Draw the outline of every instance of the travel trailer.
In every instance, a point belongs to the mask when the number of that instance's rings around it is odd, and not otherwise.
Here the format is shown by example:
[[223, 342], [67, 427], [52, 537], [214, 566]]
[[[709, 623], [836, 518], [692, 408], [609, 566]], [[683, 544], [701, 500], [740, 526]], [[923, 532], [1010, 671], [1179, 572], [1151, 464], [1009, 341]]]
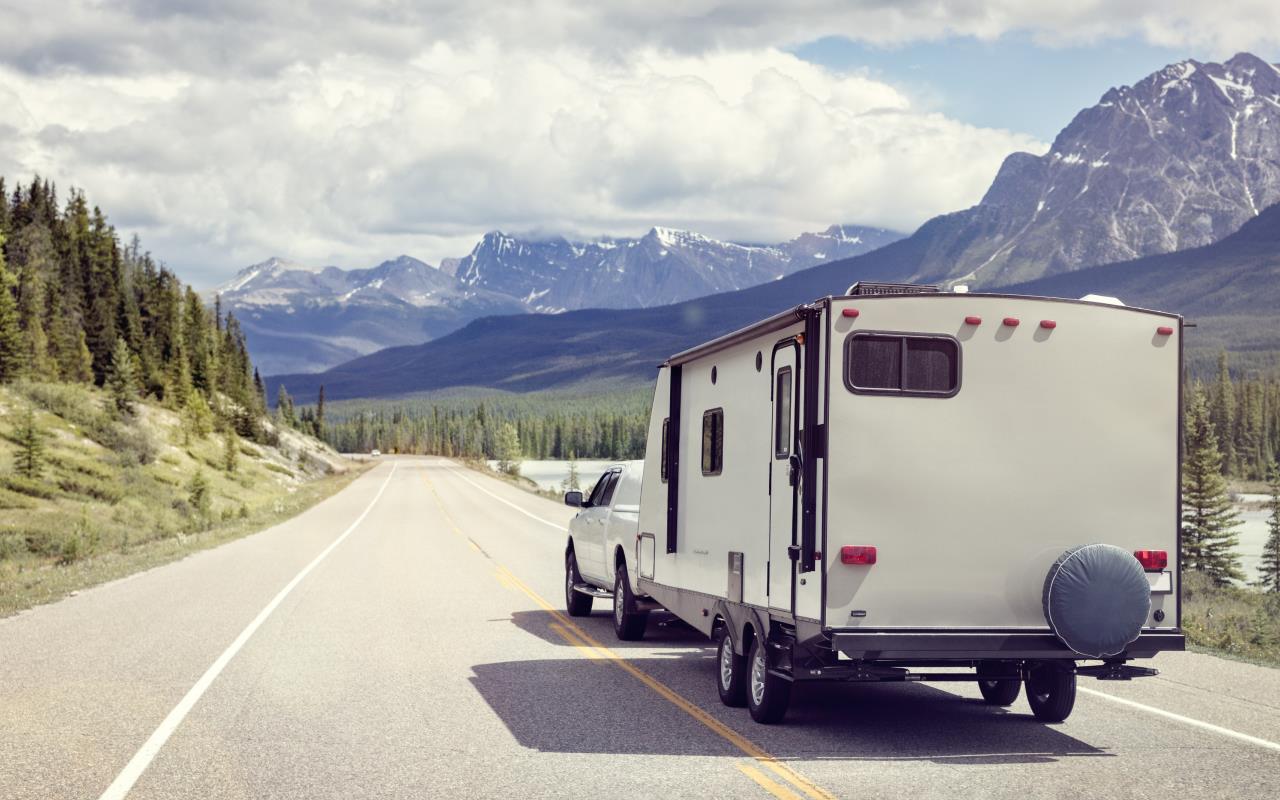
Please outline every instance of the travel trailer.
[[987, 702], [1009, 706], [1025, 686], [1031, 710], [1041, 720], [1061, 721], [1073, 710], [1077, 676], [1124, 680], [1156, 672], [1128, 662], [1185, 646], [1180, 626], [1179, 536], [1182, 319], [1175, 315], [1098, 301], [936, 291], [931, 287], [863, 283], [841, 296], [822, 298], [671, 357], [659, 368], [642, 474], [635, 546], [620, 544], [600, 567], [614, 583], [616, 619], [661, 606], [717, 641], [719, 697], [767, 724], [783, 718], [794, 681], [976, 680]]

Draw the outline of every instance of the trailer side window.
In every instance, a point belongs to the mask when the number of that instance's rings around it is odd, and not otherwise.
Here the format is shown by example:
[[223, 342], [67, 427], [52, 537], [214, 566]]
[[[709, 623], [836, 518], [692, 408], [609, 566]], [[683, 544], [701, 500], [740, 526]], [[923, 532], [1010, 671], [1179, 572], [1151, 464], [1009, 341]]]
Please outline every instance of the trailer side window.
[[705, 412], [703, 416], [702, 457], [702, 475], [721, 475], [723, 464], [723, 409], [717, 408]]
[[847, 388], [856, 393], [949, 397], [958, 392], [960, 354], [958, 342], [950, 337], [914, 335], [897, 335], [859, 332], [848, 336], [845, 349], [845, 380]]
[[668, 461], [669, 457], [668, 442], [668, 437], [670, 418], [665, 418], [662, 426], [661, 445], [660, 472], [661, 482], [666, 483], [668, 480]]
[[790, 367], [786, 367], [778, 371], [776, 378], [774, 406], [775, 414], [775, 459], [784, 459], [789, 457], [791, 446], [791, 411], [792, 389], [792, 371]]

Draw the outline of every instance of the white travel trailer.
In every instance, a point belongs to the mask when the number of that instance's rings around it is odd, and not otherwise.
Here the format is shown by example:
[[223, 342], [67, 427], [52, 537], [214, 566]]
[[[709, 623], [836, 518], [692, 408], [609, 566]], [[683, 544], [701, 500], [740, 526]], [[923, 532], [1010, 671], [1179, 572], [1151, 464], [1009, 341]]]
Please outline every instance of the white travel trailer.
[[719, 642], [719, 695], [764, 723], [782, 719], [794, 681], [976, 680], [988, 702], [1008, 706], [1025, 686], [1032, 711], [1042, 720], [1061, 721], [1072, 711], [1077, 675], [1123, 680], [1156, 672], [1125, 662], [1184, 647], [1180, 624], [1179, 540], [1182, 323], [1180, 316], [1099, 302], [937, 291], [931, 287], [855, 284], [845, 296], [823, 298], [671, 357], [660, 367], [649, 428], [631, 585], [640, 602], [656, 602]]

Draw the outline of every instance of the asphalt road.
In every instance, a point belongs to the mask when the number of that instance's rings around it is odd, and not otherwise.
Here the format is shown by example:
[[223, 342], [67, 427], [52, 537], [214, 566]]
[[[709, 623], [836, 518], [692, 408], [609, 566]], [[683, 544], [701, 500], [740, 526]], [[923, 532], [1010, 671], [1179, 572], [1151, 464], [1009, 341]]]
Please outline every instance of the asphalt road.
[[0, 798], [693, 797], [971, 797], [1274, 797], [1280, 790], [1280, 671], [1194, 654], [1165, 654], [1154, 661], [1162, 676], [1128, 683], [1084, 681], [1074, 715], [1061, 726], [1036, 723], [1022, 699], [1009, 711], [984, 706], [970, 684], [801, 686], [784, 726], [758, 727], [743, 710], [721, 707], [714, 688], [713, 653], [699, 636], [654, 614], [645, 642], [616, 642], [604, 603], [591, 619], [570, 621], [559, 615], [564, 533], [571, 511], [441, 459], [387, 459], [339, 495], [269, 531], [0, 622]]

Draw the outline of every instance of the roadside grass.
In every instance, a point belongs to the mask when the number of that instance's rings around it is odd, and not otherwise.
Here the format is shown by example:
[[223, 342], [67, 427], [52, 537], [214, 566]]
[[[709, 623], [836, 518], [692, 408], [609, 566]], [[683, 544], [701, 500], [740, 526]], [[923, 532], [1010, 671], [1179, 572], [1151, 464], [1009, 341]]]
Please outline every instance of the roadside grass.
[[[108, 412], [103, 392], [84, 386], [21, 383], [0, 389], [0, 618], [37, 604], [54, 601], [71, 592], [162, 564], [265, 528], [293, 516], [345, 487], [366, 468], [343, 465], [337, 455], [293, 431], [281, 432], [278, 448], [243, 442], [234, 472], [225, 470], [225, 444], [221, 436], [187, 437], [177, 414], [156, 405], [140, 404], [134, 418], [122, 420]], [[22, 477], [13, 468], [18, 413], [35, 408], [36, 420], [44, 432], [44, 469], [38, 478]], [[202, 498], [194, 490], [198, 473], [206, 485]]]
[[1183, 627], [1190, 644], [1200, 651], [1280, 668], [1280, 594], [1263, 592], [1255, 588], [1214, 586], [1208, 578], [1200, 573], [1189, 572], [1183, 575]]

